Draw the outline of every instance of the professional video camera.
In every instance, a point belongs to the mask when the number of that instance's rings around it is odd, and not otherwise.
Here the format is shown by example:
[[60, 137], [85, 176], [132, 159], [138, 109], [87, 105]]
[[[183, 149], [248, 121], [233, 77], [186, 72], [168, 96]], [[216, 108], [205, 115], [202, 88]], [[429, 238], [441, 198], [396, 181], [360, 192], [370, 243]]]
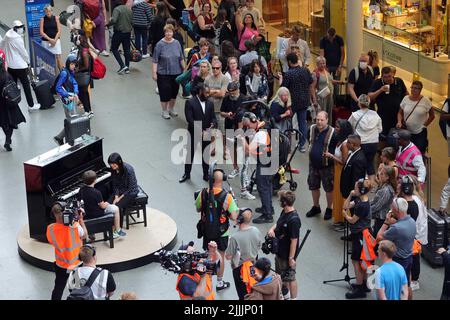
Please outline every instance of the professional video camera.
[[173, 272], [177, 274], [184, 273], [194, 274], [195, 273], [208, 273], [213, 275], [217, 273], [217, 266], [216, 262], [208, 260], [208, 252], [200, 253], [202, 252], [188, 252], [185, 250], [179, 250], [175, 252], [164, 250], [162, 250], [155, 254], [158, 255], [160, 260], [161, 266], [165, 269], [169, 271]]
[[267, 234], [265, 237], [265, 241], [262, 245], [262, 249], [263, 253], [268, 254], [272, 253], [273, 254], [277, 254], [278, 252], [278, 239], [276, 238], [269, 237]]
[[73, 200], [71, 202], [65, 203], [59, 202], [59, 203], [63, 209], [62, 218], [63, 216], [63, 224], [67, 226], [73, 225], [73, 223], [78, 221], [83, 207], [84, 206], [83, 201]]

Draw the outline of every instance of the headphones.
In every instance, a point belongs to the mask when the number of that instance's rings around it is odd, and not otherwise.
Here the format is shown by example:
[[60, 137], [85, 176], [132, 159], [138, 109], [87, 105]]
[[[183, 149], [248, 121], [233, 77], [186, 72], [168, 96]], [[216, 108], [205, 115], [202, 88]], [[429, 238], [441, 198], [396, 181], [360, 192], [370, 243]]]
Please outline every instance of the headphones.
[[67, 205], [67, 203], [63, 201], [57, 201], [53, 203], [52, 207], [56, 205], [59, 205], [61, 209], [61, 212], [64, 212]]
[[214, 174], [216, 172], [221, 172], [223, 177], [223, 179], [222, 179], [225, 183], [227, 180], [227, 176], [224, 171], [223, 169], [217, 168], [213, 170], [212, 177], [212, 182], [215, 183]]
[[[92, 252], [92, 256], [95, 257], [96, 255], [96, 250], [94, 246], [90, 244], [85, 244], [80, 248], [89, 248]], [[80, 254], [78, 257], [80, 261], [81, 259]]]
[[406, 175], [407, 176], [403, 176], [401, 182], [401, 191], [406, 195], [412, 195], [414, 190], [414, 184], [410, 177]]
[[245, 112], [243, 116], [243, 119], [247, 119], [248, 120], [252, 123], [256, 123], [258, 119], [256, 115], [252, 112]]
[[358, 182], [358, 187], [361, 195], [364, 195], [368, 193], [369, 189], [370, 188], [367, 188], [364, 184], [365, 179], [359, 179]]
[[249, 212], [253, 213], [253, 210], [252, 209], [247, 207], [242, 207], [244, 208], [239, 208], [239, 212], [238, 216], [236, 220], [237, 223], [240, 224], [244, 223], [244, 219], [243, 214], [245, 211], [251, 211]]

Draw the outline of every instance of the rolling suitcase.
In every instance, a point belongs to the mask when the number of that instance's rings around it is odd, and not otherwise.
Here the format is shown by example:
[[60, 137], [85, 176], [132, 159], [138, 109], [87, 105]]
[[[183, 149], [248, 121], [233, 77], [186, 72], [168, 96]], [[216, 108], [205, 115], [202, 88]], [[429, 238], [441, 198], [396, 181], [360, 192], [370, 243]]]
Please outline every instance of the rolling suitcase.
[[31, 83], [37, 99], [37, 102], [41, 105], [41, 109], [47, 109], [53, 106], [56, 102], [54, 97], [52, 93], [51, 92], [51, 86], [48, 80], [43, 80], [35, 82], [34, 81]]
[[430, 264], [433, 268], [435, 267], [442, 266], [442, 259], [441, 255], [437, 254], [436, 250], [442, 247], [446, 248], [450, 243], [450, 216], [446, 215], [442, 215], [437, 211], [431, 208], [428, 212], [428, 244], [423, 246], [422, 247], [422, 255]]
[[83, 115], [79, 116], [73, 117], [69, 119], [65, 118], [64, 122], [65, 138], [67, 143], [73, 144], [74, 140], [80, 137], [84, 134], [90, 135], [90, 119], [86, 116]]

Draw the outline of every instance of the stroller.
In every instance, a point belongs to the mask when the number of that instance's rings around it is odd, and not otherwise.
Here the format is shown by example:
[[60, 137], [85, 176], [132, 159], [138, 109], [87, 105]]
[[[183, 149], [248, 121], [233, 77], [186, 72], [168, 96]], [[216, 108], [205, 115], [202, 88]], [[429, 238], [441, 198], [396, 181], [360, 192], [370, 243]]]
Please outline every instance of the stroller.
[[[294, 178], [293, 174], [299, 172], [292, 172], [291, 163], [300, 145], [301, 132], [296, 129], [291, 128], [279, 133], [278, 140], [271, 140], [272, 148], [278, 149], [279, 153], [279, 168], [277, 172], [273, 177], [273, 190], [276, 191], [281, 189], [284, 184], [289, 183], [289, 187], [291, 191], [295, 191], [297, 189], [298, 185]], [[265, 129], [269, 130], [275, 127], [274, 123], [275, 123], [274, 119], [270, 116], [270, 110], [267, 104], [260, 100], [252, 100], [244, 103], [251, 104], [258, 103], [259, 114], [262, 120], [267, 120]], [[247, 190], [252, 194], [255, 184], [256, 186], [256, 169], [253, 170]], [[298, 142], [291, 154], [289, 155], [291, 148], [291, 144], [290, 137], [293, 133]]]

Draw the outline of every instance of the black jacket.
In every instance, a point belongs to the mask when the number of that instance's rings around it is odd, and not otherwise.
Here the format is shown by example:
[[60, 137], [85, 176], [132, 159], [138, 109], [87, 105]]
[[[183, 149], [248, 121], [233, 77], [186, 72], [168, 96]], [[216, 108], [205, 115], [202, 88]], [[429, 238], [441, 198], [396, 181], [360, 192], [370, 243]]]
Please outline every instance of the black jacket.
[[341, 173], [340, 190], [343, 197], [346, 198], [348, 197], [350, 193], [354, 188], [355, 183], [360, 179], [365, 177], [367, 165], [367, 161], [365, 156], [362, 150], [360, 149], [353, 155], [344, 167]]
[[6, 101], [2, 96], [3, 87], [8, 79], [12, 81], [12, 77], [8, 74], [10, 73], [5, 73], [5, 77], [2, 79], [0, 79], [0, 127], [5, 128], [10, 128], [8, 127], [17, 128], [18, 124], [27, 122], [20, 108], [17, 103], [11, 103]]
[[202, 107], [199, 100], [197, 96], [193, 96], [192, 98], [186, 101], [185, 108], [185, 117], [188, 124], [188, 131], [194, 131], [194, 122], [198, 121], [202, 121], [202, 130], [205, 130], [209, 128], [213, 125], [213, 127], [217, 127], [217, 120], [214, 111], [214, 107], [213, 103], [209, 100], [205, 101], [205, 113], [203, 113]]

